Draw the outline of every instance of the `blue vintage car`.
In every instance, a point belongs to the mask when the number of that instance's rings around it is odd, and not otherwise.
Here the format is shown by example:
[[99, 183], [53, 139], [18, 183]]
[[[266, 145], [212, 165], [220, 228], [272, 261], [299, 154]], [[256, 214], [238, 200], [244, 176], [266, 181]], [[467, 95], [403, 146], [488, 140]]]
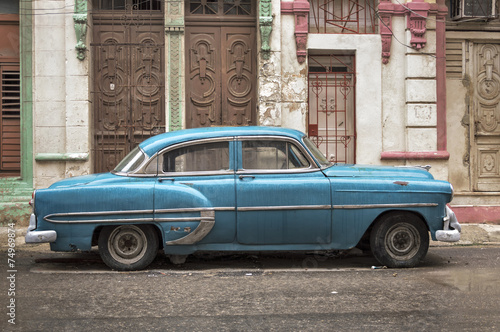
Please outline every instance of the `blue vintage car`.
[[153, 260], [161, 248], [173, 263], [182, 263], [188, 255], [198, 251], [309, 251], [353, 248], [357, 246], [369, 247], [380, 264], [390, 267], [413, 267], [426, 256], [429, 244], [429, 232], [433, 240], [458, 241], [460, 237], [460, 226], [447, 204], [453, 198], [453, 189], [449, 182], [435, 180], [429, 172], [421, 168], [347, 165], [331, 164], [303, 133], [291, 129], [264, 127], [216, 127], [185, 130], [161, 134], [144, 141], [125, 158], [112, 172], [64, 179], [45, 189], [35, 190], [32, 202], [33, 212], [26, 238], [27, 243], [49, 242], [53, 251], [87, 251], [97, 244], [103, 261], [112, 269], [121, 270], [145, 269]]

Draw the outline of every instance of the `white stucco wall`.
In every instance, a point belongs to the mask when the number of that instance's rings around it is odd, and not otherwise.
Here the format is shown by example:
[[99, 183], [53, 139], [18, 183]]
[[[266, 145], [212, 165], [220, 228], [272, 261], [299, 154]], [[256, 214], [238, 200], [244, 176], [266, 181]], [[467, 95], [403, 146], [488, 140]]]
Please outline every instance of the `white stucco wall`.
[[343, 51], [354, 52], [356, 57], [356, 132], [357, 136], [356, 157], [356, 162], [363, 164], [380, 164], [380, 157], [382, 150], [382, 78], [381, 39], [380, 35], [344, 35], [322, 34], [309, 34], [308, 41], [308, 53], [329, 51], [330, 53]]
[[88, 60], [81, 61], [76, 58], [76, 39], [73, 16], [67, 13], [71, 13], [74, 6], [74, 0], [34, 1], [33, 6], [36, 13], [33, 18], [33, 70], [34, 74], [33, 85], [33, 116], [34, 144], [33, 149], [35, 159], [34, 168], [34, 184], [36, 188], [45, 187], [62, 178], [89, 173], [90, 168], [89, 161], [61, 161], [47, 160], [43, 155], [86, 154], [90, 153], [89, 130], [89, 83]]

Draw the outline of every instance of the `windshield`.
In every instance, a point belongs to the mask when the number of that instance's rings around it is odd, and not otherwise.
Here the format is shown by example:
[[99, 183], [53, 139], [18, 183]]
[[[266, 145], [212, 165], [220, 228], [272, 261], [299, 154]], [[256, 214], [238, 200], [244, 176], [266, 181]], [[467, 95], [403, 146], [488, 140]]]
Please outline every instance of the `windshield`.
[[321, 166], [321, 168], [325, 168], [331, 166], [332, 164], [331, 162], [327, 160], [325, 156], [323, 154], [317, 147], [308, 137], [304, 136], [303, 141], [316, 160]]
[[146, 158], [146, 157], [143, 151], [138, 147], [136, 147], [115, 167], [114, 172], [120, 172], [124, 173], [133, 172], [141, 165]]

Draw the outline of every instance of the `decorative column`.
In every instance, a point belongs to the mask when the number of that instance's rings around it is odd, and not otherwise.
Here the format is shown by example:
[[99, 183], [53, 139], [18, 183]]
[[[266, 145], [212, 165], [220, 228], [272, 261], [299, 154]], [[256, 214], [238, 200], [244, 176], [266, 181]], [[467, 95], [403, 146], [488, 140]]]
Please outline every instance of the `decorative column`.
[[166, 95], [167, 97], [166, 106], [169, 116], [169, 131], [179, 130], [183, 128], [183, 121], [184, 98], [182, 94], [184, 83], [184, 63], [182, 55], [185, 25], [184, 22], [184, 2], [176, 0], [165, 0], [165, 17], [166, 67]]
[[85, 44], [86, 38], [88, 17], [87, 10], [87, 0], [76, 0], [75, 3], [73, 19], [75, 24], [74, 26], [76, 35], [77, 43], [75, 47], [77, 51], [77, 58], [80, 60], [84, 60], [86, 55], [85, 53], [87, 49]]
[[264, 60], [269, 60], [271, 48], [270, 47], [270, 37], [272, 30], [272, 25], [273, 21], [271, 0], [261, 0], [259, 10], [259, 23], [261, 35], [261, 50], [262, 56]]

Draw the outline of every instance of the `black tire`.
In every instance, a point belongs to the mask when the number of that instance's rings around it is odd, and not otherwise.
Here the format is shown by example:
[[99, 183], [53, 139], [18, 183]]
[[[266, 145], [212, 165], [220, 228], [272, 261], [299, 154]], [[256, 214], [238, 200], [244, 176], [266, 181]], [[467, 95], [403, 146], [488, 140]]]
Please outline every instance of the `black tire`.
[[416, 266], [426, 255], [429, 247], [429, 236], [427, 228], [423, 221], [418, 217], [410, 213], [399, 212], [395, 212], [386, 215], [376, 223], [371, 233], [370, 240], [370, 245], [374, 256], [381, 264], [391, 268], [408, 268]]
[[119, 226], [112, 226], [104, 227], [100, 233], [98, 242], [99, 252], [102, 259], [107, 266], [114, 270], [125, 271], [141, 270], [149, 266], [156, 257], [159, 247], [159, 240], [153, 226], [149, 225], [121, 225]]

